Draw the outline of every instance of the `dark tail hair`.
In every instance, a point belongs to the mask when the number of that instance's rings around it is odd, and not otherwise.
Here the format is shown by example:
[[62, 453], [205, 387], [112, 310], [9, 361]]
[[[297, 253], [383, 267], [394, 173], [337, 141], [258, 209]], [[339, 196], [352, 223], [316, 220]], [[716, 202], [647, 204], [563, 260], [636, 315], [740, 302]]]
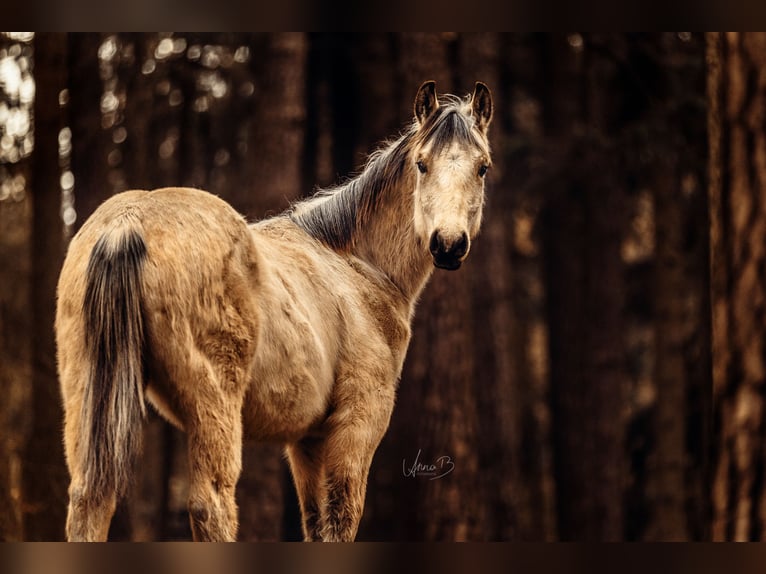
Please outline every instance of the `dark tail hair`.
[[142, 424], [145, 413], [143, 348], [144, 334], [141, 289], [141, 270], [147, 251], [141, 231], [129, 226], [118, 226], [102, 235], [91, 252], [86, 275], [86, 287], [83, 307], [85, 327], [86, 346], [90, 368], [82, 405], [81, 449], [86, 492], [97, 499], [115, 492], [118, 498], [126, 492], [134, 460], [141, 450]]

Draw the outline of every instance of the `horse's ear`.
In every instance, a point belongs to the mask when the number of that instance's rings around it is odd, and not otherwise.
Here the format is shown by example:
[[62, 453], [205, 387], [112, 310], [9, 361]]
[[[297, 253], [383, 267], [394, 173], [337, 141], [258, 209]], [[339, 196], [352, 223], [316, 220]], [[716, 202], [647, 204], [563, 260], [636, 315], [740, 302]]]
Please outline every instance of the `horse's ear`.
[[435, 81], [430, 80], [423, 83], [420, 87], [415, 98], [414, 109], [415, 116], [421, 127], [439, 106], [436, 94], [435, 85]]
[[476, 82], [472, 98], [472, 113], [475, 119], [477, 126], [482, 132], [486, 132], [492, 119], [493, 109], [492, 97], [489, 89], [483, 82]]

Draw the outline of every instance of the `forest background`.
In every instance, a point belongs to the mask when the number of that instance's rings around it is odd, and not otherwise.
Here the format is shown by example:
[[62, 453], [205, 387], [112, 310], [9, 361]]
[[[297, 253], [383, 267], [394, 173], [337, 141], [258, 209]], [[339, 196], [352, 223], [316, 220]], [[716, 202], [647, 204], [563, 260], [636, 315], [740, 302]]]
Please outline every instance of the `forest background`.
[[[124, 189], [182, 185], [204, 188], [224, 198], [252, 221], [280, 212], [296, 200], [354, 174], [380, 142], [397, 134], [412, 118], [412, 99], [423, 80], [434, 79], [439, 93], [468, 94], [478, 79], [491, 86], [496, 110], [490, 134], [494, 153], [483, 230], [461, 272], [436, 271], [420, 303], [391, 426], [373, 461], [359, 540], [760, 540], [766, 538], [765, 456], [766, 242], [766, 35], [758, 34], [678, 34], [328, 33], [200, 33], [0, 34], [0, 412], [0, 540], [61, 540], [67, 499], [53, 333], [55, 286], [68, 239], [103, 200]], [[185, 437], [151, 412], [136, 483], [112, 524], [112, 540], [189, 539]], [[298, 504], [279, 446], [247, 444], [238, 492], [241, 540], [296, 540], [300, 538]], [[421, 462], [449, 455], [455, 471], [437, 481], [404, 476], [419, 452]]]

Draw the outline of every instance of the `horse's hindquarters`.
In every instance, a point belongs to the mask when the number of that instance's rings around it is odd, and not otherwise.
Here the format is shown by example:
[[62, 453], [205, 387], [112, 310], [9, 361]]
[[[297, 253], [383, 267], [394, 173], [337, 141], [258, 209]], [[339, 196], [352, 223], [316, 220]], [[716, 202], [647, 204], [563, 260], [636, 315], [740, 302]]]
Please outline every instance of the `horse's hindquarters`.
[[213, 196], [192, 194], [196, 208], [182, 210], [171, 217], [152, 217], [146, 224], [149, 255], [143, 284], [143, 300], [147, 329], [147, 364], [150, 382], [149, 397], [163, 416], [185, 428], [198, 415], [201, 404], [208, 408], [223, 407], [219, 403], [234, 400], [242, 402], [257, 343], [259, 315], [256, 303], [260, 269], [258, 256], [245, 222], [232, 208]]

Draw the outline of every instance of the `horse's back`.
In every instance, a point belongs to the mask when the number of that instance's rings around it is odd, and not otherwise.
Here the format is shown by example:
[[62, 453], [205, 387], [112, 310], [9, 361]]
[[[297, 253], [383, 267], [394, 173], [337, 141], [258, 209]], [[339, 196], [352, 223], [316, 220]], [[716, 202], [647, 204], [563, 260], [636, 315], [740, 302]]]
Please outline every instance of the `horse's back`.
[[[84, 266], [96, 241], [102, 236], [129, 222], [142, 232], [152, 253], [150, 258], [155, 261], [176, 259], [180, 252], [182, 262], [188, 262], [188, 256], [198, 252], [201, 245], [210, 250], [228, 252], [231, 243], [248, 238], [247, 226], [243, 218], [227, 203], [216, 196], [204, 191], [190, 188], [163, 188], [152, 191], [136, 190], [127, 191], [114, 195], [99, 206], [83, 225], [70, 243], [64, 268], [73, 267], [78, 271]], [[184, 249], [176, 249], [181, 244]]]
[[70, 243], [59, 281], [59, 295], [62, 311], [78, 315], [84, 287], [84, 279], [92, 250], [99, 238], [110, 234], [119, 235], [122, 230], [133, 230], [141, 235], [147, 247], [147, 261], [142, 273], [144, 303], [148, 312], [170, 306], [196, 306], [203, 300], [221, 291], [215, 280], [224, 276], [235, 281], [252, 278], [257, 272], [256, 256], [245, 220], [230, 205], [210, 193], [190, 188], [164, 188], [152, 191], [132, 190], [115, 195], [103, 203], [82, 226]]

